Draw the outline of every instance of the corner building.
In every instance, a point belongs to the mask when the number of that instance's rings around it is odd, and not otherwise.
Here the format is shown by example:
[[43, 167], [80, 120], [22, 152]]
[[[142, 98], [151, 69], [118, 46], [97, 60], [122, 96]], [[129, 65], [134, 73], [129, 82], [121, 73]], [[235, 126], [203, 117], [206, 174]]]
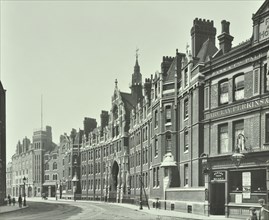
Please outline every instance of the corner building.
[[269, 77], [268, 73], [269, 53], [269, 37], [268, 33], [269, 27], [269, 1], [265, 1], [258, 11], [252, 16], [253, 24], [253, 33], [251, 38], [237, 46], [233, 47], [231, 45], [233, 38], [229, 32], [229, 22], [222, 20], [222, 33], [218, 36], [220, 48], [212, 57], [209, 62], [205, 63], [201, 73], [204, 77], [204, 151], [207, 156], [206, 170], [205, 175], [206, 187], [209, 191], [208, 204], [208, 210], [209, 214], [221, 215], [246, 218], [249, 214], [249, 208], [252, 207], [259, 209], [258, 199], [264, 199], [268, 204], [268, 184], [269, 180], [268, 159], [269, 153], [268, 149], [269, 135]]

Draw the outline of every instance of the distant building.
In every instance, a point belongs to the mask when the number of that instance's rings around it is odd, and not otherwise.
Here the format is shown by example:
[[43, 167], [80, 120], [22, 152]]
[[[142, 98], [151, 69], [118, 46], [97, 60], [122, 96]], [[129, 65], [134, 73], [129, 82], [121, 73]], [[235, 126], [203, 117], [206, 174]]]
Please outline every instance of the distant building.
[[2, 83], [0, 81], [0, 205], [2, 205], [6, 196], [6, 91], [3, 87]]
[[6, 171], [6, 194], [11, 196], [12, 194], [12, 162], [10, 162], [7, 164]]
[[23, 140], [22, 143], [18, 142], [16, 152], [12, 157], [12, 196], [18, 197], [19, 195], [23, 195], [24, 185], [23, 179], [26, 178], [25, 192], [28, 197], [37, 196], [41, 196], [42, 188], [44, 180], [44, 155], [46, 151], [51, 150], [56, 146], [52, 141], [51, 127], [47, 125], [46, 130], [40, 130], [34, 131], [33, 135], [33, 139], [32, 143], [26, 136]]

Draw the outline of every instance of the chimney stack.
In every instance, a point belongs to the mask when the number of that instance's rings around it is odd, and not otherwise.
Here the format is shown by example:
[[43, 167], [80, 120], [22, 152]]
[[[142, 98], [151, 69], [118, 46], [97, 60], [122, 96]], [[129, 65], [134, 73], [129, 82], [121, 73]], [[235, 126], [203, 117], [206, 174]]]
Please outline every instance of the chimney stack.
[[170, 56], [171, 57], [167, 56], [163, 56], [163, 60], [161, 64], [161, 68], [163, 76], [166, 76], [169, 69], [172, 63], [174, 58]]
[[216, 27], [215, 29], [214, 24], [212, 20], [210, 21], [211, 20], [200, 19], [196, 18], [193, 22], [193, 27], [191, 28], [192, 44], [192, 56], [195, 57], [196, 57], [202, 46], [205, 41], [209, 40], [213, 41], [213, 42], [215, 46]]
[[84, 120], [84, 133], [86, 137], [87, 142], [88, 141], [88, 137], [89, 133], [93, 131], [97, 126], [97, 124], [96, 119], [92, 118], [85, 117]]
[[226, 21], [227, 20], [222, 20], [221, 22], [222, 28], [222, 32], [218, 37], [220, 49], [223, 51], [223, 55], [224, 54], [230, 51], [232, 47], [232, 44], [233, 38], [230, 34], [229, 30], [230, 22]]

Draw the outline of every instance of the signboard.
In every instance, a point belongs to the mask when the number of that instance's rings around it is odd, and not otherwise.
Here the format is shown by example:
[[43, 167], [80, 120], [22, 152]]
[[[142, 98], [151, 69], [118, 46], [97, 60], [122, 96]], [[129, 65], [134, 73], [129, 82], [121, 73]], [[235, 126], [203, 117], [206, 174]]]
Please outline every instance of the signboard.
[[212, 180], [218, 181], [219, 180], [225, 180], [226, 178], [225, 171], [214, 171], [212, 174]]
[[259, 41], [262, 41], [268, 38], [269, 38], [269, 16], [263, 19], [265, 20], [261, 23], [260, 22], [259, 31]]
[[242, 194], [244, 199], [250, 199], [251, 193], [251, 172], [242, 172]]
[[235, 194], [235, 203], [242, 203], [242, 194]]
[[233, 106], [234, 107], [228, 107], [223, 109], [208, 113], [206, 113], [205, 118], [208, 119], [216, 118], [229, 115], [232, 114], [234, 114], [238, 112], [249, 111], [249, 110], [265, 106], [268, 106], [269, 102], [269, 98], [267, 97], [265, 98], [260, 99], [252, 101], [251, 101]]

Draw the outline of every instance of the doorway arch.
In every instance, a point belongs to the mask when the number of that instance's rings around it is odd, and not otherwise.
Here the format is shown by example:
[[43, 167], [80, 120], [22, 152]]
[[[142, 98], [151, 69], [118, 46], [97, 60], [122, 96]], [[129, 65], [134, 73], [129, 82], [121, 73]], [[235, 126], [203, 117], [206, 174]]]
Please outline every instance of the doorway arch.
[[117, 191], [118, 180], [119, 170], [119, 166], [117, 162], [118, 161], [114, 161], [112, 168], [112, 178], [111, 191]]

